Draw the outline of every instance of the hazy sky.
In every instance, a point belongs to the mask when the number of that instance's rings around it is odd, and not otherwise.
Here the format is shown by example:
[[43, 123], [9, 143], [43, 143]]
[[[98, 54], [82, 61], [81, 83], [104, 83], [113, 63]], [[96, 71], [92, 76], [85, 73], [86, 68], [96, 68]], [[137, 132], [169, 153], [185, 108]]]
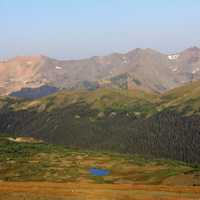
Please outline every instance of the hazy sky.
[[200, 0], [0, 0], [0, 58], [12, 57], [18, 55], [44, 54], [52, 57], [69, 59], [70, 58], [79, 58], [97, 55], [104, 55], [114, 52], [125, 52], [137, 47], [144, 48], [153, 48], [165, 52], [175, 52], [191, 46], [200, 46]]

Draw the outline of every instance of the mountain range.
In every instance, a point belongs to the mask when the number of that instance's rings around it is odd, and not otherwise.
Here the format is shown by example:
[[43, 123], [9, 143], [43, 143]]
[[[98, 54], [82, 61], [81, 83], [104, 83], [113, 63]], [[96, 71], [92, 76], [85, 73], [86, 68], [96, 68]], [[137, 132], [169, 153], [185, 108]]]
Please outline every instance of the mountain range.
[[136, 49], [126, 54], [114, 54], [103, 57], [94, 57], [89, 59], [73, 61], [60, 61], [43, 56], [27, 57], [19, 57], [0, 63], [0, 133], [9, 137], [32, 137], [50, 143], [63, 145], [72, 148], [106, 151], [134, 154], [140, 154], [150, 157], [175, 159], [198, 165], [199, 161], [200, 150], [200, 49], [194, 47], [177, 54], [166, 55], [150, 49]]
[[[32, 98], [37, 98], [37, 94], [39, 93], [38, 97], [45, 96], [58, 90], [67, 89], [87, 89], [91, 90], [102, 87], [104, 88], [141, 89], [147, 91], [152, 91], [155, 93], [162, 93], [190, 82], [200, 79], [200, 49], [196, 47], [192, 47], [179, 53], [169, 55], [150, 49], [136, 49], [124, 54], [116, 53], [107, 56], [99, 57], [98, 56], [86, 59], [78, 60], [71, 60], [63, 61], [54, 59], [44, 56], [24, 56], [2, 61], [0, 63], [0, 95], [8, 95]], [[33, 95], [29, 95], [32, 91]], [[28, 96], [26, 92], [28, 89]]]

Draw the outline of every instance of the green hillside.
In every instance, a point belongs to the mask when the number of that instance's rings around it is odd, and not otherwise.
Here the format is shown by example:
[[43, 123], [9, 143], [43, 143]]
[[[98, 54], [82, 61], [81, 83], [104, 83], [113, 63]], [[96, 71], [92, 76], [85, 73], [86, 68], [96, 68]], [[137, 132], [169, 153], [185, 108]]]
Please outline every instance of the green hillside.
[[132, 114], [135, 112], [139, 112], [139, 114], [144, 115], [148, 115], [155, 112], [155, 108], [154, 104], [156, 97], [154, 94], [152, 94], [137, 90], [133, 90], [129, 91], [113, 89], [98, 89], [94, 91], [87, 91], [83, 90], [77, 91], [66, 91], [54, 94], [44, 98], [33, 101], [26, 101], [19, 105], [16, 105], [15, 109], [16, 111], [24, 109], [35, 109], [39, 111], [44, 110], [48, 112], [58, 109], [63, 109], [73, 105], [84, 105], [89, 107], [87, 108], [94, 110], [107, 113], [107, 112], [114, 111], [118, 113], [122, 112], [126, 112]]
[[12, 109], [15, 111], [26, 110], [31, 109], [29, 110], [45, 111], [50, 112], [57, 109], [63, 109], [76, 104], [83, 105], [87, 105], [90, 109], [99, 111], [107, 113], [111, 111], [119, 113], [126, 113], [139, 116], [150, 116], [154, 114], [163, 110], [174, 110], [183, 114], [187, 115], [198, 114], [200, 107], [200, 81], [196, 81], [191, 83], [175, 89], [169, 91], [161, 95], [158, 95], [140, 90], [125, 90], [104, 88], [98, 89], [92, 91], [80, 90], [67, 91], [59, 92], [49, 96], [35, 100], [30, 101], [19, 99], [20, 98], [2, 97], [0, 99], [0, 108], [8, 109]]
[[66, 145], [66, 147], [96, 150], [100, 151], [105, 150], [115, 152], [135, 154], [135, 153], [158, 158], [162, 157], [184, 161], [191, 163], [200, 163], [199, 153], [200, 155], [200, 136], [199, 132], [200, 128], [200, 122], [199, 109], [200, 105], [199, 96], [199, 81], [171, 91], [163, 95], [157, 95], [135, 90], [99, 89], [92, 91], [65, 91], [54, 94], [47, 97], [31, 101], [9, 98], [2, 98], [0, 101], [1, 106], [0, 119], [0, 132], [18, 136], [22, 135], [35, 137], [43, 140], [49, 143]]
[[168, 92], [167, 92], [163, 95], [161, 97], [162, 102], [161, 107], [168, 108], [175, 110], [183, 114], [190, 115], [195, 114], [199, 114], [200, 112], [200, 81], [197, 81], [172, 90]]
[[[166, 183], [172, 185], [179, 185], [179, 177], [182, 176], [186, 178], [193, 177], [199, 173], [199, 168], [195, 168], [184, 163], [170, 160], [152, 160], [136, 155], [115, 154], [107, 152], [100, 152], [69, 149], [59, 146], [51, 145], [43, 143], [18, 142], [12, 141], [15, 138], [0, 137], [0, 162], [1, 166], [0, 175], [0, 181], [40, 181], [63, 182], [77, 182], [100, 183], [125, 183], [156, 184], [162, 184]], [[108, 170], [110, 174], [103, 176], [97, 176], [90, 173], [90, 169], [96, 167], [94, 168]], [[181, 185], [196, 185], [200, 184], [200, 178], [190, 178], [190, 181]]]

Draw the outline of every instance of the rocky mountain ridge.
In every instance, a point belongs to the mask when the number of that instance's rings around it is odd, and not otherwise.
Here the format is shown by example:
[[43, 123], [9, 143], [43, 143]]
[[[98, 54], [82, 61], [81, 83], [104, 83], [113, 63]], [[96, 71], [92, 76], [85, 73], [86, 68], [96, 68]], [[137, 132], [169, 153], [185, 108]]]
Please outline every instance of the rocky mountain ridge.
[[5, 61], [0, 61], [0, 95], [8, 95], [14, 92], [18, 92], [24, 88], [37, 88], [48, 85], [60, 89], [83, 89], [95, 89], [101, 87], [107, 87], [128, 89], [137, 88], [158, 93], [162, 93], [168, 90], [175, 88], [192, 81], [200, 79], [200, 49], [195, 46], [177, 54], [167, 55], [151, 49], [136, 49], [124, 54], [115, 53], [107, 56], [99, 57], [95, 57], [79, 60], [72, 60], [62, 61], [43, 56], [18, 57]]

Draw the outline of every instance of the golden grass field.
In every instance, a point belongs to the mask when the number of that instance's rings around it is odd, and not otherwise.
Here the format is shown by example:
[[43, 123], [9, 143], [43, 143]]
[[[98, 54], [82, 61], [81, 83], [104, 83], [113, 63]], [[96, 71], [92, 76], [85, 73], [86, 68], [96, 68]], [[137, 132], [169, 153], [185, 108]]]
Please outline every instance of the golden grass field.
[[193, 187], [163, 186], [159, 185], [155, 186], [151, 185], [145, 185], [123, 184], [99, 184], [77, 183], [61, 183], [39, 182], [2, 182], [0, 185], [0, 200], [200, 200], [200, 187]]

